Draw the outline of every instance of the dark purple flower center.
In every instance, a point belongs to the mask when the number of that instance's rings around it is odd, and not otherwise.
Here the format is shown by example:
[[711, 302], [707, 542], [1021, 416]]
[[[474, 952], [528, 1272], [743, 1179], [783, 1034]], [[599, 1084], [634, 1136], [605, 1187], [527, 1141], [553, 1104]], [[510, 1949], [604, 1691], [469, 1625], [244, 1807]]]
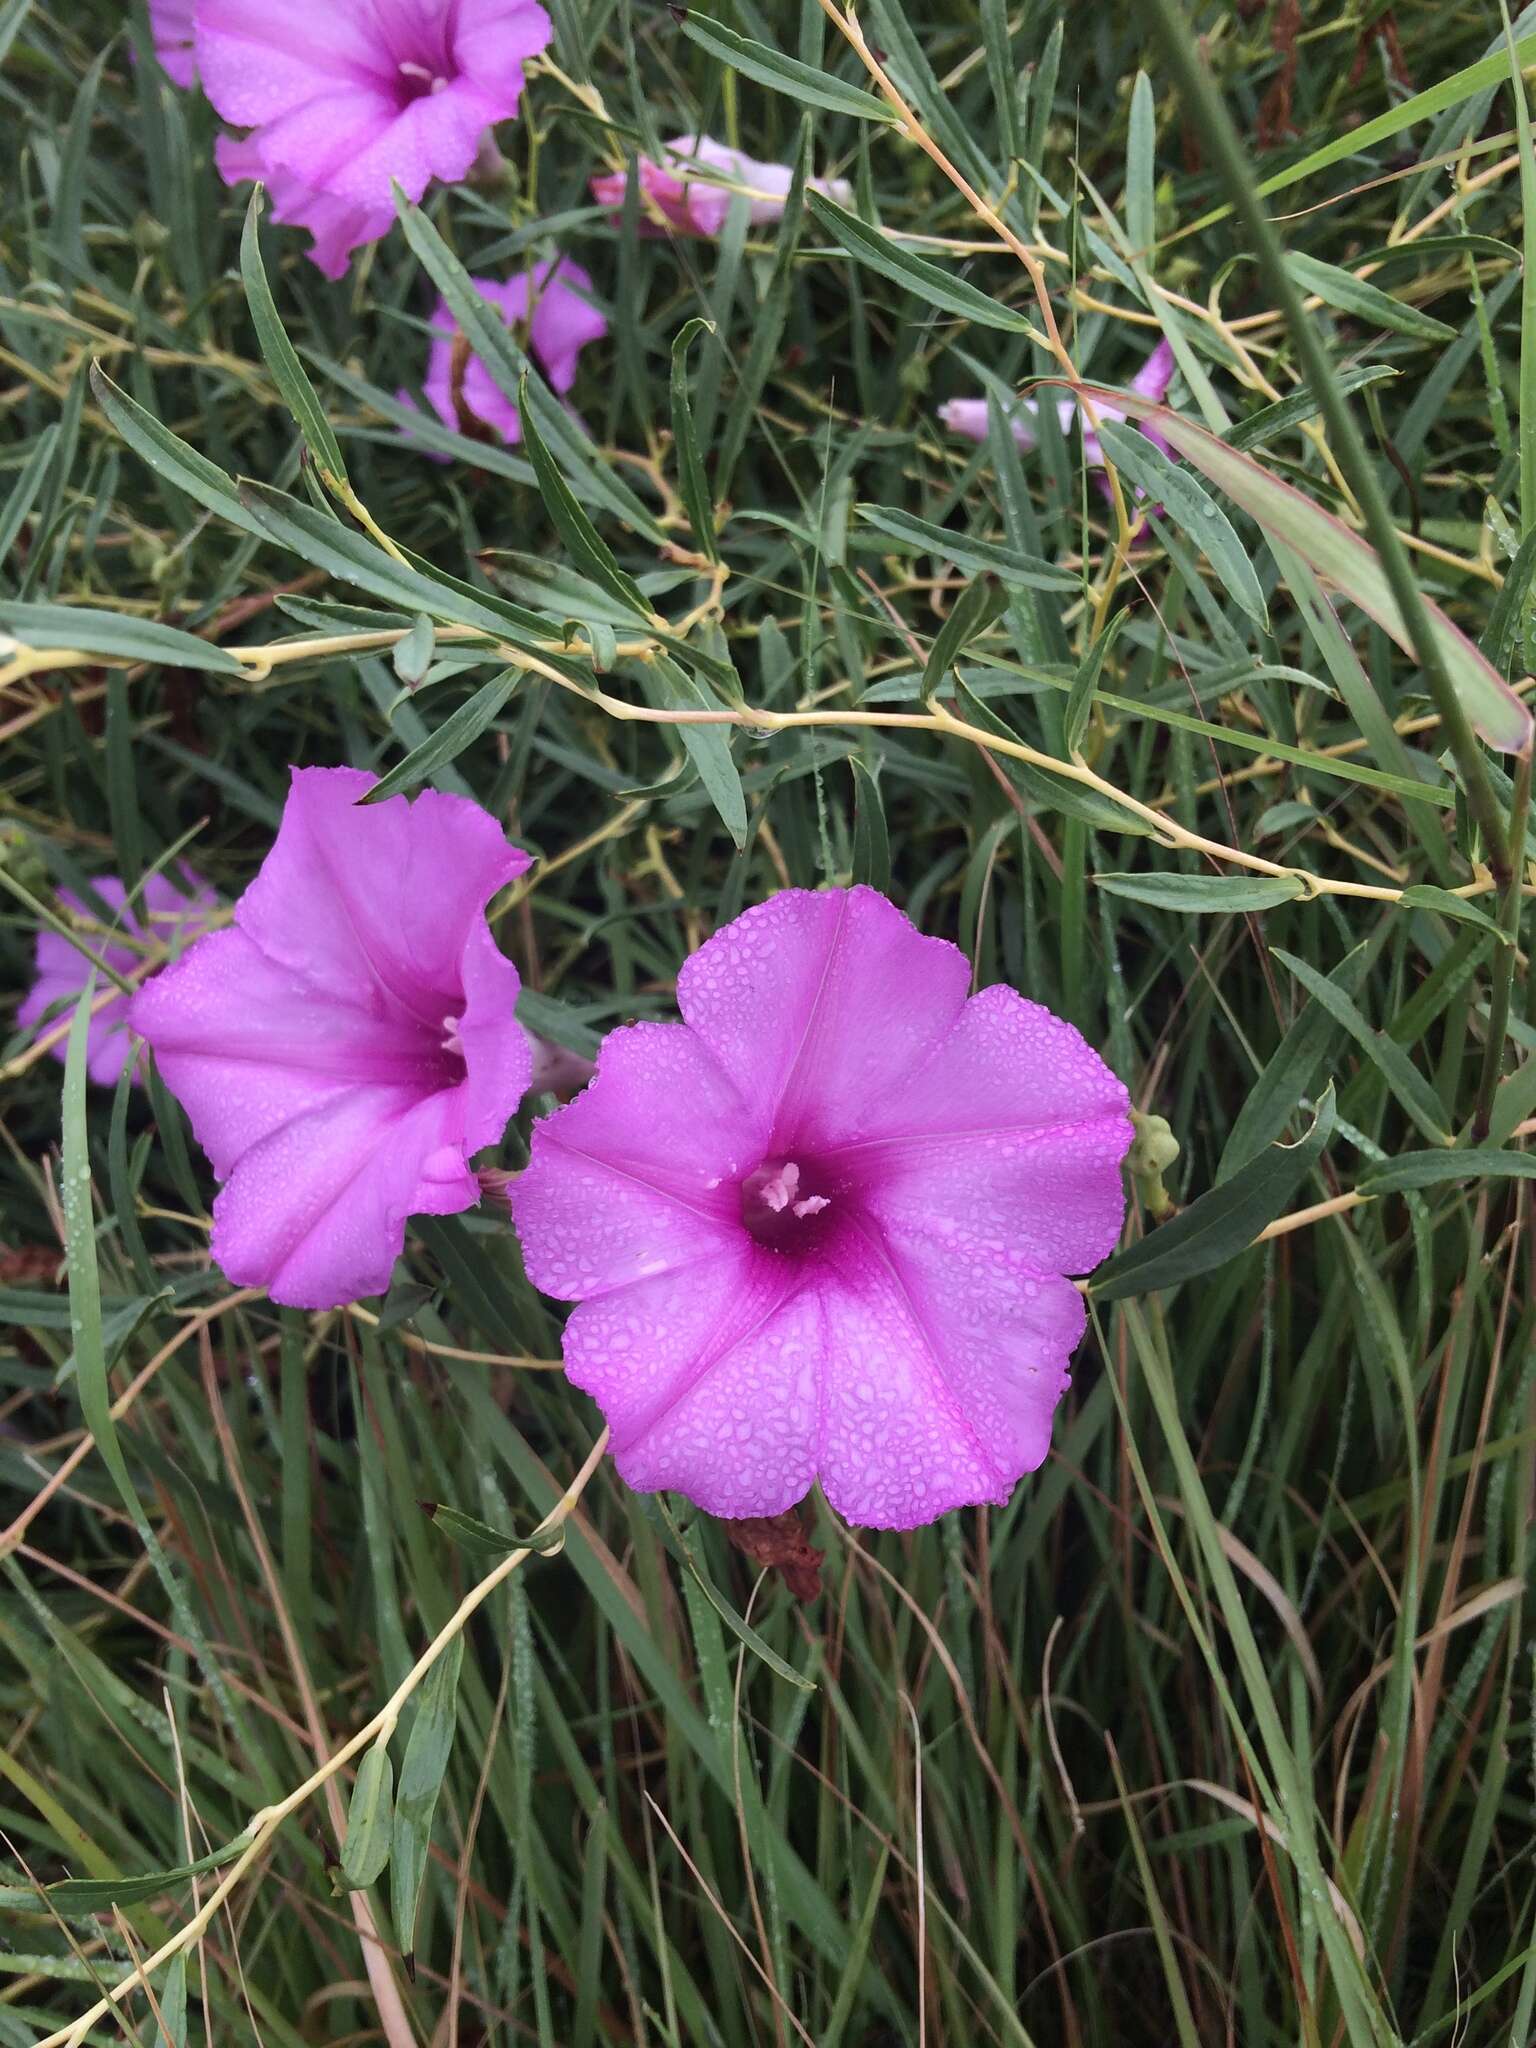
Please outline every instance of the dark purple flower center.
[[396, 95], [402, 108], [442, 91], [452, 82], [452, 73], [446, 69], [440, 71], [414, 59], [405, 59], [398, 65]]
[[815, 1160], [775, 1159], [765, 1161], [740, 1184], [742, 1222], [754, 1238], [768, 1249], [798, 1257], [811, 1253], [822, 1244], [837, 1220], [832, 1181]]
[[441, 1073], [441, 1086], [451, 1088], [463, 1081], [467, 1071], [467, 1061], [460, 1035], [461, 1015], [449, 1014], [442, 1019], [442, 1035], [434, 1056], [434, 1063]]
[[456, 52], [458, 2], [454, 0], [444, 13], [437, 9], [411, 10], [416, 19], [397, 18], [385, 24], [384, 58], [392, 67], [391, 84], [401, 111], [418, 101], [447, 89], [460, 76]]

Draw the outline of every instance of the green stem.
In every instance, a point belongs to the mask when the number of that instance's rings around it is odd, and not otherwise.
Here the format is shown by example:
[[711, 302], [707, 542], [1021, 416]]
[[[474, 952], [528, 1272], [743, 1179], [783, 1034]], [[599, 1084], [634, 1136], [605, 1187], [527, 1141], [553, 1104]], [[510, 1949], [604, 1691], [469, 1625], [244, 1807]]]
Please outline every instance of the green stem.
[[1336, 458], [1356, 498], [1406, 626], [1497, 880], [1503, 886], [1506, 829], [1469, 721], [1432, 632], [1428, 611], [1372, 462], [1345, 399], [1337, 387], [1328, 355], [1286, 265], [1280, 241], [1261, 202], [1250, 159], [1200, 53], [1179, 0], [1138, 0], [1157, 31], [1178, 82], [1180, 94], [1231, 195], [1233, 209], [1249, 236], [1252, 252], [1281, 313], [1324, 420]]
[[1493, 1098], [1501, 1074], [1517, 952], [1522, 898], [1521, 878], [1525, 863], [1525, 841], [1532, 791], [1533, 749], [1529, 742], [1517, 759], [1512, 799], [1507, 858], [1508, 874], [1502, 885], [1498, 924], [1509, 942], [1497, 949], [1498, 956], [1492, 965], [1487, 1034], [1473, 1123], [1474, 1142], [1480, 1142], [1488, 1133]]

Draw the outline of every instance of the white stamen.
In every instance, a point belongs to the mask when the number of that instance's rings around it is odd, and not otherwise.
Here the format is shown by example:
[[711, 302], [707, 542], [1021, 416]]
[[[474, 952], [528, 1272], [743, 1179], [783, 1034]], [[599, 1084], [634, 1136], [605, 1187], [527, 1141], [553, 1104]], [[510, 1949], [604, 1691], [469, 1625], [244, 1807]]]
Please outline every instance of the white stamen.
[[462, 1058], [465, 1056], [460, 1034], [461, 1017], [449, 1015], [442, 1018], [443, 1037], [440, 1045], [444, 1051]]
[[793, 1214], [799, 1219], [818, 1213], [831, 1205], [828, 1197], [812, 1196], [793, 1204]]
[[402, 60], [398, 66], [399, 73], [403, 76], [417, 80], [428, 86], [430, 92], [435, 94], [445, 89], [448, 83], [447, 79], [434, 73], [424, 66], [410, 60]]

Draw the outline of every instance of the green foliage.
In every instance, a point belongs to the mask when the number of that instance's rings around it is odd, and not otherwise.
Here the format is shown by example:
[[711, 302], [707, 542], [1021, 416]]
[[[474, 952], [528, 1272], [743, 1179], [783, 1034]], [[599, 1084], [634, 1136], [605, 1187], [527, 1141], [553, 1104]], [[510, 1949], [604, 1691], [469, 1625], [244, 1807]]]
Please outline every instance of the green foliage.
[[[65, 1065], [0, 1027], [0, 2048], [47, 2039], [169, 1944], [125, 2026], [148, 2041], [758, 2044], [1505, 2044], [1536, 2018], [1529, 1593], [1536, 1315], [1529, 1275], [1536, 1043], [1519, 774], [1446, 747], [1403, 608], [1342, 489], [1334, 395], [1349, 403], [1459, 701], [1490, 739], [1518, 745], [1533, 632], [1525, 123], [1496, 18], [1433, 0], [1360, 11], [1191, 10], [1218, 88], [1251, 147], [1330, 376], [1309, 382], [1271, 272], [1235, 230], [1220, 162], [1135, 7], [1070, 16], [996, 0], [870, 0], [858, 12], [900, 109], [822, 8], [552, 0], [558, 70], [537, 69], [492, 181], [431, 193], [335, 287], [210, 169], [211, 114], [158, 74], [137, 5], [0, 3], [0, 947], [15, 990], [45, 929], [99, 963], [112, 935], [88, 884], [185, 859], [232, 899], [269, 845], [291, 762], [340, 762], [477, 797], [538, 859], [494, 910], [532, 1028], [585, 1054], [620, 1019], [671, 1014], [678, 967], [709, 930], [779, 887], [871, 882], [999, 979], [1071, 1016], [1178, 1141], [1166, 1221], [1138, 1213], [1100, 1275], [1049, 1460], [1007, 1504], [898, 1539], [805, 1511], [825, 1590], [807, 1605], [686, 1504], [635, 1498], [599, 1463], [572, 1516], [558, 1506], [599, 1425], [557, 1372], [560, 1313], [529, 1288], [503, 1218], [419, 1219], [388, 1299], [309, 1318], [232, 1289], [206, 1263], [210, 1177], [165, 1089], [89, 1085], [81, 1015], [49, 1023]], [[690, 130], [797, 169], [778, 225], [736, 202], [719, 243], [646, 237], [590, 203], [588, 176]], [[613, 326], [566, 402], [472, 286], [561, 249], [590, 269]], [[1178, 356], [1174, 457], [1110, 421], [1125, 527], [1057, 415], [1066, 370], [1014, 240], [1036, 264], [1076, 373], [1121, 393], [1161, 332]], [[508, 450], [412, 408], [439, 293], [528, 427]], [[939, 404], [985, 397], [985, 443], [946, 433]], [[526, 1158], [526, 1109], [496, 1163]], [[285, 1808], [346, 1743], [348, 1764]]]

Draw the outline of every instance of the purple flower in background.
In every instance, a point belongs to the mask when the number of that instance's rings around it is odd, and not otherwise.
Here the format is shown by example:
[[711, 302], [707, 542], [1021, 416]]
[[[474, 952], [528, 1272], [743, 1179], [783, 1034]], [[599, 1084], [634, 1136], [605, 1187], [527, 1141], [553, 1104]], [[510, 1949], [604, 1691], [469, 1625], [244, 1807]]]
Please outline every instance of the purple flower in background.
[[[641, 233], [651, 235], [673, 232], [713, 239], [723, 229], [735, 191], [744, 190], [750, 197], [750, 218], [756, 224], [769, 224], [781, 218], [793, 178], [790, 166], [762, 162], [707, 137], [682, 136], [665, 143], [663, 164], [641, 156], [637, 164], [642, 201]], [[595, 200], [615, 210], [624, 203], [627, 181], [624, 172], [593, 176], [589, 185]], [[811, 187], [845, 205], [852, 203], [852, 189], [845, 180], [811, 179]]]
[[218, 166], [229, 183], [260, 175], [272, 188], [274, 217], [312, 227], [315, 261], [331, 276], [341, 275], [351, 250], [386, 233], [395, 219], [392, 180], [418, 201], [432, 179], [455, 181], [469, 173], [488, 128], [515, 113], [523, 87], [525, 62], [546, 47], [553, 33], [549, 17], [536, 0], [196, 0], [195, 61], [208, 97], [225, 121], [251, 132], [237, 149], [221, 149]]
[[[159, 872], [146, 878], [134, 906], [128, 907], [126, 886], [116, 877], [96, 878], [92, 890], [128, 936], [172, 948], [204, 933], [220, 908], [216, 894], [189, 870], [179, 870], [174, 878]], [[18, 1009], [17, 1024], [25, 1029], [41, 1026], [52, 1011], [52, 1022], [65, 1022], [92, 973], [91, 964], [78, 949], [56, 932], [40, 931], [35, 944], [36, 981]], [[114, 1087], [130, 1055], [129, 999], [98, 975], [96, 998], [107, 997], [94, 1012], [88, 1028], [88, 1071], [92, 1081]], [[59, 891], [58, 903], [86, 923], [81, 935], [94, 954], [126, 979], [145, 965], [143, 946], [118, 945], [90, 928], [98, 919], [91, 905], [70, 891]], [[62, 1061], [67, 1053], [62, 1037], [51, 1050]]]
[[[586, 270], [563, 256], [501, 283], [485, 278], [471, 279], [481, 297], [496, 307], [543, 368], [554, 391], [563, 394], [573, 388], [580, 349], [608, 333], [608, 321], [591, 302], [593, 283]], [[440, 300], [431, 324], [434, 337], [423, 389], [428, 401], [447, 427], [462, 430], [466, 411], [508, 444], [521, 441], [521, 427], [516, 405], [495, 383], [483, 362], [472, 354], [455, 363], [455, 343], [461, 331], [446, 304]]]
[[134, 999], [131, 1015], [224, 1184], [214, 1206], [213, 1257], [235, 1283], [264, 1286], [278, 1303], [322, 1309], [386, 1290], [410, 1214], [456, 1214], [480, 1199], [469, 1156], [499, 1139], [531, 1076], [530, 1040], [513, 1015], [520, 977], [494, 943], [484, 911], [490, 896], [531, 864], [476, 804], [435, 792], [358, 807], [375, 778], [349, 769], [296, 769], [276, 842], [227, 929], [206, 937]]
[[185, 88], [195, 83], [196, 71], [193, 45], [194, 31], [194, 0], [148, 0], [149, 19], [157, 58], [165, 72], [176, 85]]
[[[1175, 365], [1170, 345], [1164, 340], [1156, 346], [1128, 387], [1137, 395], [1161, 404], [1171, 383]], [[985, 398], [949, 400], [939, 408], [939, 417], [951, 431], [977, 442], [985, 442], [989, 430], [988, 405]], [[1062, 435], [1069, 436], [1081, 413], [1084, 462], [1088, 468], [1104, 468], [1104, 453], [1096, 432], [1076, 397], [1068, 395], [1054, 400]], [[1017, 446], [1026, 453], [1038, 446], [1038, 400], [1024, 399], [1008, 420]], [[1124, 422], [1125, 414], [1111, 403], [1095, 399], [1092, 409], [1098, 421]], [[1172, 451], [1155, 426], [1142, 429], [1166, 454]]]
[[511, 1192], [529, 1276], [550, 1295], [579, 1301], [564, 1336], [567, 1375], [604, 1410], [621, 1476], [638, 1489], [677, 1488], [711, 1513], [736, 1518], [782, 1513], [820, 1477], [830, 1504], [853, 1523], [911, 1528], [961, 1504], [1005, 1501], [1019, 1476], [1041, 1463], [1086, 1309], [1066, 1274], [1091, 1269], [1113, 1248], [1125, 1212], [1119, 1165], [1131, 1138], [1126, 1090], [1071, 1026], [1003, 986], [967, 998], [971, 966], [954, 945], [922, 936], [884, 896], [860, 887], [823, 893], [790, 890], [734, 920], [687, 962], [677, 984], [684, 1024], [635, 1023], [606, 1038], [591, 1087], [534, 1127], [531, 1165]]

